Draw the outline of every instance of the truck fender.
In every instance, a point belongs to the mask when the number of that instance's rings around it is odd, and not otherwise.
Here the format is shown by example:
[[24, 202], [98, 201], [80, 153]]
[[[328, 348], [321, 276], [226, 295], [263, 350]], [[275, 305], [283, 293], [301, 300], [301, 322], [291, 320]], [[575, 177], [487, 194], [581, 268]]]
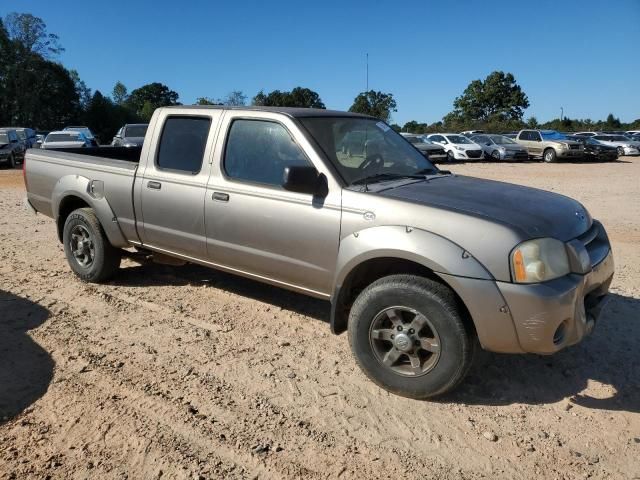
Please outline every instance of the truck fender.
[[494, 279], [486, 268], [467, 251], [453, 242], [437, 234], [421, 229], [404, 226], [378, 226], [356, 232], [341, 240], [339, 250], [331, 300], [331, 313], [330, 322], [332, 331], [338, 335], [346, 329], [347, 318], [344, 312], [344, 300], [343, 287], [350, 273], [361, 264], [375, 258], [395, 258], [409, 261], [423, 266], [435, 273], [489, 280]]
[[130, 246], [122, 232], [116, 216], [104, 195], [104, 185], [102, 181], [89, 179], [79, 175], [68, 175], [59, 179], [54, 188], [52, 194], [52, 208], [53, 218], [58, 222], [60, 207], [65, 198], [72, 196], [80, 198], [88, 204], [94, 211], [109, 241], [114, 247], [123, 248]]

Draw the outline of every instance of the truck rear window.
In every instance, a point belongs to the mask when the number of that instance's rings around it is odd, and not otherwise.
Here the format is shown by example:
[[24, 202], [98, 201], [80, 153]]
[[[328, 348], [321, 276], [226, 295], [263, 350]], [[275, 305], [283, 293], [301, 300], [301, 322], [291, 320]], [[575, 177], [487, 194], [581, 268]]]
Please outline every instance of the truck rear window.
[[157, 156], [157, 166], [162, 169], [181, 171], [195, 174], [201, 170], [204, 153], [212, 119], [208, 117], [191, 117], [168, 117], [164, 124]]

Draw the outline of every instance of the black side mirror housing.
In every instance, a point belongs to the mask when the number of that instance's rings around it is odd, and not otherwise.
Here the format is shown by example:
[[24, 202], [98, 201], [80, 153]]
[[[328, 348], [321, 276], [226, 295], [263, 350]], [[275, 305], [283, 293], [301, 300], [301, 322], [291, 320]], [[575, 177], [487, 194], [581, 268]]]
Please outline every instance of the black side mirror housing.
[[316, 196], [325, 197], [328, 193], [328, 185], [326, 177], [311, 166], [289, 166], [284, 169], [282, 186], [286, 190], [294, 192], [310, 194]]

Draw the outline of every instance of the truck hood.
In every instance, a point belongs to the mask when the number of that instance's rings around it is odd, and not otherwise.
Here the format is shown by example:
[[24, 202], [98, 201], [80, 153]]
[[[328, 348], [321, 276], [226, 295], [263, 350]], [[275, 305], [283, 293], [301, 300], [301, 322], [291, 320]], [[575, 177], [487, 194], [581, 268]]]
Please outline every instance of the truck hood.
[[562, 195], [537, 189], [506, 183], [463, 176], [452, 175], [381, 190], [377, 194], [388, 197], [484, 218], [507, 226], [515, 230], [525, 239], [529, 238], [550, 237], [565, 241], [575, 238], [586, 231], [593, 221], [585, 208], [577, 201]]

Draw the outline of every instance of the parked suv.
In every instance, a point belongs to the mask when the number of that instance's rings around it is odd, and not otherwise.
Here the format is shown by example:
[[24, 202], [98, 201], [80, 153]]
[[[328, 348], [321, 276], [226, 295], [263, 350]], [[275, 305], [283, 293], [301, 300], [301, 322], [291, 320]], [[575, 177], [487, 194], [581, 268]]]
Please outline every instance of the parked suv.
[[17, 162], [23, 162], [25, 154], [25, 149], [15, 130], [11, 129], [0, 129], [0, 164], [4, 165], [8, 165], [14, 168]]
[[547, 163], [551, 163], [555, 162], [559, 159], [579, 159], [583, 157], [584, 153], [584, 147], [579, 143], [575, 141], [567, 139], [565, 135], [553, 130], [521, 130], [516, 137], [516, 142], [524, 146], [527, 150], [530, 157], [541, 158]]

